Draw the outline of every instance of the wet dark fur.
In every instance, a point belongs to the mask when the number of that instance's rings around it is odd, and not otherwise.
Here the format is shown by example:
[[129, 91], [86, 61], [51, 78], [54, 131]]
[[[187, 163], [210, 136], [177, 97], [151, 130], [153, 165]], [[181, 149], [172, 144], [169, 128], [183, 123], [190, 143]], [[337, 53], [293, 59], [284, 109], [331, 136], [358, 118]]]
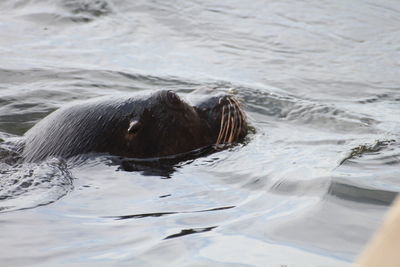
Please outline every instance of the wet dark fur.
[[[160, 91], [148, 96], [112, 98], [101, 98], [72, 105], [59, 109], [42, 120], [26, 133], [22, 155], [22, 159], [29, 162], [43, 160], [49, 157], [61, 157], [66, 158], [81, 154], [96, 152], [134, 158], [148, 158], [179, 154], [210, 145], [237, 142], [247, 134], [247, 126], [245, 118], [236, 99], [227, 95], [208, 97], [192, 107], [171, 91]], [[227, 124], [237, 122], [228, 129]]]

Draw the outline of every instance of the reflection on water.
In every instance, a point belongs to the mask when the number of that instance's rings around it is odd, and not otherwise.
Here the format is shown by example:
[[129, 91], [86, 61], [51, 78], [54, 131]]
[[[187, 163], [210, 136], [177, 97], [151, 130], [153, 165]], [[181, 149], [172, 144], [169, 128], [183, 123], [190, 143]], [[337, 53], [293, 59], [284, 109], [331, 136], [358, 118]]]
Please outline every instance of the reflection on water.
[[[5, 0], [0, 3], [0, 157], [0, 184], [1, 262], [5, 265], [84, 265], [187, 266], [350, 266], [380, 221], [388, 206], [400, 190], [399, 163], [400, 106], [398, 55], [400, 9], [396, 1], [337, 1], [329, 3], [314, 1], [187, 1], [65, 0], [23, 1]], [[47, 114], [72, 101], [106, 95], [125, 95], [161, 89], [177, 90], [184, 98], [200, 88], [218, 91], [233, 90], [242, 101], [254, 130], [244, 144], [211, 154], [205, 153], [185, 161], [160, 163], [125, 161], [124, 169], [112, 158], [102, 155], [73, 163], [55, 159], [37, 164], [15, 164], [15, 149], [6, 140], [20, 136]]]

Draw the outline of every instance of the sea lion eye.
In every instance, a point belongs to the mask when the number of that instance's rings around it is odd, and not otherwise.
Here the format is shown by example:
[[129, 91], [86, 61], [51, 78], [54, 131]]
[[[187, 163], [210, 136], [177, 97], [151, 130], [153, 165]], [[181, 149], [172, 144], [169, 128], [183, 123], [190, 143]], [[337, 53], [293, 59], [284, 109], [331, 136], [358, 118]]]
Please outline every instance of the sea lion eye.
[[128, 133], [131, 134], [136, 134], [142, 127], [142, 123], [136, 120], [132, 121], [131, 121], [128, 128]]
[[181, 100], [179, 96], [174, 92], [172, 91], [168, 91], [167, 94], [167, 98], [168, 102], [172, 105], [177, 106], [181, 104]]

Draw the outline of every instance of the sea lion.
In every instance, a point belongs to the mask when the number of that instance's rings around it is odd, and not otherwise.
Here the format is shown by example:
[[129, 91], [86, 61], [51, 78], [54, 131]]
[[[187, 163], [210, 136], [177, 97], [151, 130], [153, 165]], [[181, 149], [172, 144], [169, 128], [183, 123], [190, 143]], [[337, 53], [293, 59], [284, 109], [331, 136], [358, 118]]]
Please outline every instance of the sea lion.
[[77, 155], [91, 153], [107, 153], [118, 156], [133, 158], [149, 158], [169, 156], [187, 152], [200, 148], [212, 145], [228, 144], [242, 140], [247, 135], [247, 124], [246, 117], [237, 99], [231, 95], [225, 94], [208, 97], [198, 100], [196, 104], [190, 105], [177, 95], [174, 91], [162, 90], [149, 95], [126, 97], [104, 97], [66, 106], [57, 110], [46, 117], [25, 133], [21, 157], [24, 162], [36, 162], [51, 157], [69, 158]]

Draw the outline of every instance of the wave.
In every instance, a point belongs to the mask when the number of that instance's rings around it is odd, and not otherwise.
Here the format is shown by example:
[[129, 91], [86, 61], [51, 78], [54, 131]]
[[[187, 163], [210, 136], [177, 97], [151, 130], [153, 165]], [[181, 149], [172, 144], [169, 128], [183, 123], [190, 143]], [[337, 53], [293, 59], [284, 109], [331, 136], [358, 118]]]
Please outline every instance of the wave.
[[18, 17], [22, 17], [39, 22], [46, 22], [50, 20], [55, 22], [59, 21], [82, 22], [89, 22], [99, 17], [106, 16], [115, 12], [115, 9], [111, 1], [103, 0], [58, 0], [36, 1], [3, 1], [0, 4], [2, 11]]
[[339, 108], [332, 104], [328, 104], [314, 101], [287, 94], [287, 95], [263, 91], [256, 89], [238, 87], [238, 90], [248, 109], [252, 112], [274, 118], [280, 121], [285, 121], [302, 125], [330, 131], [334, 130], [340, 133], [356, 132], [357, 133], [372, 133], [378, 131], [373, 127], [380, 122], [375, 119]]
[[2, 163], [2, 167], [0, 171], [0, 212], [6, 212], [24, 209], [34, 208], [52, 203], [64, 196], [73, 189], [73, 179], [64, 162], [57, 160], [51, 160], [38, 164], [31, 164], [9, 165]]

